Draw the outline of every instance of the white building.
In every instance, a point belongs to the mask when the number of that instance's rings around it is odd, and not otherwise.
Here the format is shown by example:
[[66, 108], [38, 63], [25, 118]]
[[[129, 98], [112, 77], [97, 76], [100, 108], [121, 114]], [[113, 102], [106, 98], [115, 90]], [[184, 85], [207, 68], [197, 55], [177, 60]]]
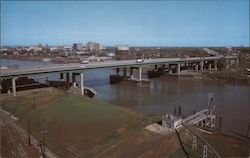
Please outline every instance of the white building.
[[101, 51], [103, 48], [101, 44], [99, 43], [92, 42], [88, 42], [87, 44], [86, 42], [85, 48], [86, 46], [86, 50], [91, 52], [94, 51]]
[[181, 127], [182, 122], [182, 118], [180, 117], [174, 116], [171, 114], [166, 114], [166, 115], [162, 117], [162, 126], [167, 128], [174, 129]]

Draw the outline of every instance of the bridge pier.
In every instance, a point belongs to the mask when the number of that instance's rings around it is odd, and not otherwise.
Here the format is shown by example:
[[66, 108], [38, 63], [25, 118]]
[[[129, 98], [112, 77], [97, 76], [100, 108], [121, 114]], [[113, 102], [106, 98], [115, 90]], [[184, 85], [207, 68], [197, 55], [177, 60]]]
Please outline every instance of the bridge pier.
[[138, 77], [139, 75], [139, 81], [142, 81], [142, 67], [139, 67], [138, 71], [139, 70], [138, 74], [139, 72]]
[[157, 69], [157, 65], [154, 65], [154, 70], [157, 71], [158, 67]]
[[68, 88], [70, 84], [70, 77], [69, 73], [66, 73], [66, 87]]
[[180, 70], [181, 72], [180, 68], [181, 68], [180, 64], [181, 63], [177, 64], [177, 75], [180, 75]]
[[127, 75], [127, 68], [123, 68], [123, 76], [126, 77]]
[[204, 61], [201, 61], [200, 64], [200, 70], [203, 71], [204, 67]]
[[172, 66], [173, 65], [169, 64], [169, 74], [172, 74]]
[[12, 93], [15, 98], [16, 95], [16, 79], [18, 78], [12, 78]]
[[210, 66], [212, 66], [210, 61], [209, 63], [208, 61], [208, 70], [211, 71], [212, 67]]
[[214, 63], [214, 70], [217, 71], [217, 60], [215, 60]]
[[133, 79], [133, 67], [130, 67], [130, 78]]
[[76, 73], [72, 73], [72, 79], [73, 87], [76, 87], [76, 76], [77, 74]]
[[83, 77], [83, 73], [80, 73], [80, 82], [81, 94], [84, 95], [84, 88]]
[[198, 71], [199, 69], [199, 64], [197, 62], [195, 65], [195, 70]]
[[63, 81], [64, 79], [64, 73], [60, 73], [60, 81]]
[[162, 64], [162, 72], [165, 73], [165, 64]]
[[118, 76], [120, 73], [120, 68], [116, 68], [116, 72]]

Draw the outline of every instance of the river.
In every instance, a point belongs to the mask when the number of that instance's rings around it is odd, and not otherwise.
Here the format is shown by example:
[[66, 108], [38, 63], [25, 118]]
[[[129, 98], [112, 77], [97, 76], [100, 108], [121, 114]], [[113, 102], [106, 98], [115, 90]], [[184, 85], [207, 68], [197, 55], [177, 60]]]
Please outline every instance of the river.
[[[109, 85], [109, 75], [115, 72], [111, 69], [100, 69], [96, 70], [91, 70], [84, 72], [84, 85], [94, 88], [98, 92], [98, 96], [103, 100], [116, 105], [128, 107], [147, 114], [153, 114], [162, 115], [168, 113], [173, 113], [175, 106], [182, 106], [182, 113], [187, 116], [192, 114], [193, 110], [197, 111], [207, 107], [208, 101], [208, 93], [214, 93], [214, 102], [216, 106], [216, 112], [218, 115], [222, 115], [222, 129], [227, 132], [234, 131], [246, 135], [249, 121], [250, 123], [250, 86], [246, 85], [241, 85], [226, 83], [222, 83], [218, 81], [210, 80], [194, 79], [190, 77], [185, 77], [163, 76], [151, 80], [150, 83], [139, 84], [134, 82], [124, 81], [118, 84]], [[7, 59], [1, 59], [0, 64], [4, 66], [12, 65], [16, 64], [20, 66], [32, 66], [48, 64], [51, 64], [37, 61], [30, 61]], [[51, 75], [48, 79], [58, 79], [60, 75]]]

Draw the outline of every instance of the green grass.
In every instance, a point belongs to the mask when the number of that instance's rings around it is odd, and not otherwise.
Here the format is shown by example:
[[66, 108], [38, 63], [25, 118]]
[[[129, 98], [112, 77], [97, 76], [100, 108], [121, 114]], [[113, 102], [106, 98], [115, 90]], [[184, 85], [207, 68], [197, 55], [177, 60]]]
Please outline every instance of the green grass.
[[[37, 139], [42, 140], [41, 128], [46, 127], [47, 131], [45, 138], [47, 146], [53, 151], [61, 157], [73, 157], [77, 156], [84, 157], [90, 157], [112, 145], [127, 137], [135, 131], [143, 128], [144, 117], [128, 112], [121, 108], [82, 96], [72, 95], [64, 95], [59, 97], [62, 98], [50, 102], [45, 106], [39, 110], [35, 111], [29, 108], [32, 97], [24, 96], [22, 100], [20, 97], [19, 99], [13, 98], [7, 101], [8, 105], [6, 109], [17, 116], [22, 116], [16, 123], [27, 130], [27, 120], [30, 119], [30, 124], [31, 132]], [[67, 148], [71, 148], [76, 154], [75, 154]], [[45, 95], [40, 98], [46, 98], [46, 95]]]

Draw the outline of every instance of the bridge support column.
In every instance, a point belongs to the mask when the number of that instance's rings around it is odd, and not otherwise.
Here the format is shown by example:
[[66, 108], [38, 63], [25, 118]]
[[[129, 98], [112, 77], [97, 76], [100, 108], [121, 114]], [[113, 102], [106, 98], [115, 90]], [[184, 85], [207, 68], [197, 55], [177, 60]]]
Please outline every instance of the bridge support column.
[[163, 64], [162, 67], [162, 72], [165, 72], [165, 64]]
[[204, 62], [202, 60], [200, 63], [200, 70], [203, 71], [204, 67]]
[[121, 74], [120, 73], [120, 68], [116, 68], [117, 75]]
[[195, 65], [195, 70], [198, 71], [199, 69], [199, 64], [197, 62]]
[[185, 71], [187, 68], [187, 63], [185, 61], [184, 66]]
[[214, 70], [217, 71], [218, 65], [217, 64], [217, 60], [215, 60], [214, 63]]
[[126, 77], [127, 75], [127, 68], [123, 68], [123, 76]]
[[172, 74], [172, 66], [173, 65], [169, 64], [169, 74]]
[[72, 73], [72, 81], [73, 87], [76, 87], [76, 73]]
[[83, 73], [80, 73], [80, 82], [81, 94], [84, 95], [84, 88], [83, 77]]
[[73, 77], [73, 73], [71, 71], [69, 74], [69, 82], [72, 83], [73, 82], [73, 78], [71, 77]]
[[15, 98], [16, 95], [16, 79], [18, 78], [12, 78], [12, 93]]
[[158, 67], [157, 69], [157, 65], [154, 65], [154, 70], [157, 71]]
[[130, 78], [133, 79], [133, 67], [130, 67]]
[[177, 64], [177, 75], [180, 75], [180, 70], [181, 72], [180, 67], [181, 67], [180, 64]]
[[70, 84], [70, 77], [69, 73], [66, 73], [66, 87], [68, 88]]
[[60, 81], [63, 81], [64, 79], [64, 73], [60, 73]]
[[208, 70], [211, 71], [211, 62], [208, 62]]
[[139, 67], [139, 81], [143, 80], [142, 79], [142, 67]]

